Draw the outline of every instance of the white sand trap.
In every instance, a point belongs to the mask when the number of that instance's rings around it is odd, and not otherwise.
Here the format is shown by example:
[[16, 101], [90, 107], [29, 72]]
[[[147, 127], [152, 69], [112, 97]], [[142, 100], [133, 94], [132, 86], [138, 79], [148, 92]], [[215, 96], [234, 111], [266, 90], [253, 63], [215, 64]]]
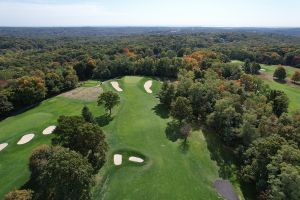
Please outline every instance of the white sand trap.
[[8, 146], [8, 143], [4, 143], [0, 144], [0, 151], [1, 151]]
[[120, 87], [118, 82], [114, 81], [112, 81], [111, 84], [116, 91], [121, 92], [123, 91]]
[[148, 80], [150, 81], [146, 81], [144, 85], [144, 87], [147, 93], [152, 93], [151, 87], [152, 85], [152, 80]]
[[35, 135], [33, 134], [29, 134], [25, 135], [19, 140], [17, 144], [20, 145], [25, 144], [32, 140], [33, 139]]
[[141, 163], [145, 161], [141, 158], [132, 156], [130, 158], [129, 156], [129, 161]]
[[122, 155], [118, 154], [115, 154], [114, 157], [114, 164], [117, 165], [117, 166], [122, 164]]
[[42, 135], [47, 135], [52, 134], [56, 127], [57, 126], [51, 125], [53, 126], [50, 126], [45, 129], [44, 129], [42, 133], [44, 134]]
[[267, 70], [263, 69], [260, 69], [259, 71], [263, 71], [263, 72]]

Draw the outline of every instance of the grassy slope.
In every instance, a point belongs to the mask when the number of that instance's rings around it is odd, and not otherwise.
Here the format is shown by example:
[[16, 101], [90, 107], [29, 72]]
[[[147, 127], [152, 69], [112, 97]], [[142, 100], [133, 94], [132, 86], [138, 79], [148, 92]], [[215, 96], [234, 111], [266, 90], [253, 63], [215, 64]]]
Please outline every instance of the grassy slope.
[[[86, 102], [67, 99], [63, 97], [54, 97], [43, 102], [35, 108], [16, 116], [10, 117], [0, 122], [0, 143], [6, 142], [10, 144], [0, 153], [0, 199], [9, 191], [15, 188], [18, 188], [24, 184], [29, 178], [29, 171], [27, 166], [28, 160], [32, 150], [33, 149], [41, 144], [50, 144], [51, 135], [46, 136], [42, 135], [42, 130], [50, 125], [55, 124], [59, 115], [74, 115], [79, 114], [84, 104], [86, 104], [94, 110], [98, 112], [101, 109], [97, 107], [95, 102]], [[17, 141], [24, 135], [32, 132], [36, 134], [32, 141], [24, 145], [16, 145]]]
[[[300, 102], [299, 104], [300, 96], [300, 91], [298, 88], [290, 86], [291, 85], [275, 82], [277, 81], [263, 79], [265, 83], [266, 83], [273, 89], [281, 90], [285, 92], [289, 98], [289, 111], [292, 112], [296, 110], [300, 110]], [[276, 65], [269, 65], [261, 64], [262, 68], [266, 70], [266, 74], [267, 73], [273, 74], [275, 70], [278, 66]], [[296, 71], [300, 71], [300, 69], [295, 68], [287, 66], [285, 66], [288, 76], [290, 76]], [[231, 62], [234, 63], [243, 64], [243, 62], [235, 60]]]
[[[213, 181], [218, 177], [217, 168], [215, 164], [210, 158], [206, 143], [203, 136], [202, 132], [194, 132], [192, 138], [189, 139], [190, 143], [188, 152], [184, 153], [180, 150], [181, 141], [172, 142], [167, 139], [165, 134], [165, 130], [168, 119], [164, 119], [155, 113], [154, 109], [158, 102], [154, 94], [148, 94], [144, 91], [143, 84], [146, 80], [138, 77], [126, 77], [118, 81], [125, 92], [121, 93], [122, 102], [117, 112], [114, 119], [105, 129], [107, 133], [111, 147], [108, 161], [104, 169], [106, 177], [104, 187], [104, 191], [100, 191], [101, 185], [98, 185], [95, 189], [95, 199], [128, 199], [218, 199], [217, 195], [212, 186]], [[146, 163], [143, 165], [136, 165], [126, 162], [117, 167], [113, 165], [113, 152], [120, 152], [123, 154], [132, 151], [131, 155], [142, 155], [146, 157]], [[155, 80], [153, 88], [157, 91], [160, 84]], [[107, 90], [112, 88], [108, 85], [106, 85]]]

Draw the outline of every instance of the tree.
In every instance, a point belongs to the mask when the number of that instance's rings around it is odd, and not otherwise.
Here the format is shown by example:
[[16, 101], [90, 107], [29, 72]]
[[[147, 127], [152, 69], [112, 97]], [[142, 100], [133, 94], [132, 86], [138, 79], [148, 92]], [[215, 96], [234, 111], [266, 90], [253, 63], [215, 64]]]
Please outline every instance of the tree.
[[169, 82], [164, 82], [158, 95], [159, 100], [160, 98], [160, 103], [164, 105], [169, 108], [170, 107], [172, 102], [175, 97], [175, 86]]
[[267, 137], [256, 139], [252, 144], [244, 153], [244, 163], [242, 167], [241, 173], [242, 177], [246, 182], [255, 183], [257, 187], [260, 191], [265, 190], [267, 186], [267, 181], [268, 177], [267, 166], [271, 161], [273, 156], [277, 153], [278, 149], [280, 149], [282, 145], [287, 144], [286, 140], [276, 134], [274, 134]]
[[110, 91], [106, 92], [105, 92], [101, 94], [98, 98], [98, 106], [103, 105], [104, 105], [105, 109], [108, 110], [109, 110], [109, 115], [111, 115], [111, 111], [113, 107], [114, 107], [120, 103], [120, 98], [118, 94]]
[[235, 104], [237, 104], [236, 100], [232, 97], [226, 97], [228, 98], [221, 99], [216, 101], [214, 112], [211, 113], [207, 118], [207, 124], [212, 128], [220, 135], [222, 140], [228, 145], [234, 146], [235, 145], [234, 140], [236, 140], [238, 135], [240, 134], [240, 128], [242, 121], [242, 117], [241, 113], [237, 112]]
[[13, 87], [12, 89], [14, 102], [19, 106], [31, 105], [44, 99], [46, 94], [46, 89], [44, 80], [38, 77], [34, 77], [25, 76], [20, 78], [18, 78], [16, 83]]
[[281, 81], [285, 79], [286, 77], [286, 72], [285, 68], [280, 66], [279, 68], [278, 66], [273, 75], [273, 77], [274, 77]]
[[172, 103], [171, 108], [171, 116], [176, 119], [178, 119], [180, 123], [185, 119], [187, 119], [191, 117], [192, 113], [192, 108], [189, 100], [185, 97], [177, 97], [175, 101], [175, 102]]
[[7, 95], [3, 93], [0, 92], [0, 116], [4, 116], [6, 114], [10, 111], [13, 110], [13, 105], [8, 99]]
[[53, 145], [60, 145], [80, 153], [82, 155], [87, 158], [94, 168], [94, 172], [97, 172], [103, 165], [105, 163], [108, 146], [106, 142], [104, 133], [98, 125], [85, 122], [83, 118], [78, 116], [70, 116], [72, 117], [61, 116], [58, 121], [58, 125], [54, 132], [55, 137], [53, 139]]
[[214, 106], [217, 99], [219, 95], [217, 86], [216, 85], [209, 83], [203, 83], [197, 82], [199, 83], [194, 83], [191, 88], [189, 94], [189, 98], [191, 101], [194, 116], [198, 119], [200, 117], [203, 119], [205, 119], [207, 115], [213, 112]]
[[90, 191], [94, 181], [93, 169], [86, 159], [79, 154], [74, 151], [57, 146], [58, 147], [47, 147], [51, 153], [48, 158], [44, 158], [44, 152], [40, 152], [43, 154], [40, 156], [35, 154], [35, 157], [42, 157], [40, 163], [43, 163], [43, 167], [39, 171], [38, 178], [36, 184], [35, 199], [47, 199], [51, 200], [62, 199], [87, 200], [91, 199]]
[[93, 115], [90, 111], [88, 107], [86, 106], [84, 106], [82, 110], [82, 117], [84, 118], [86, 122], [93, 123], [95, 122]]
[[189, 93], [189, 90], [192, 85], [194, 81], [193, 82], [194, 77], [194, 73], [191, 71], [184, 70], [180, 70], [178, 74], [178, 78], [177, 93], [176, 95], [179, 96], [188, 97]]
[[245, 73], [247, 74], [251, 73], [251, 63], [249, 59], [246, 59], [244, 62], [243, 66], [242, 67]]
[[299, 82], [300, 80], [300, 72], [299, 71], [295, 71], [291, 79], [294, 83]]
[[283, 113], [288, 111], [289, 100], [287, 96], [283, 91], [275, 90], [271, 90], [268, 95], [268, 99], [272, 104], [273, 109], [273, 113], [277, 115], [278, 117]]
[[46, 74], [45, 79], [45, 84], [47, 88], [48, 94], [53, 95], [58, 93], [62, 90], [63, 86], [63, 79], [62, 75], [58, 74], [54, 72], [50, 72]]
[[283, 145], [276, 155], [272, 157], [272, 161], [267, 167], [269, 175], [268, 180], [270, 190], [269, 199], [275, 199], [282, 200], [287, 199], [292, 200], [296, 200], [300, 199], [300, 192], [299, 188], [300, 182], [300, 151], [297, 146], [287, 145]]
[[185, 123], [185, 125], [184, 123], [180, 129], [180, 132], [183, 138], [184, 138], [184, 142], [186, 143], [187, 142], [187, 138], [190, 137], [192, 128], [190, 124], [189, 123]]
[[33, 191], [29, 190], [15, 190], [11, 192], [9, 192], [9, 193], [5, 195], [4, 200], [32, 200], [32, 197]]

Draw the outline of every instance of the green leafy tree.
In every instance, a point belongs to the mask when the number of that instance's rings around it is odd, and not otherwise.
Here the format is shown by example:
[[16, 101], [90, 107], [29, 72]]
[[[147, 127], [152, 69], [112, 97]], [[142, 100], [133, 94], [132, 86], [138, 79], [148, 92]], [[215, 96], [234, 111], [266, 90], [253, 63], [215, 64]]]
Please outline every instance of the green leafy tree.
[[277, 78], [277, 79], [282, 81], [283, 80], [285, 79], [287, 75], [286, 72], [285, 68], [280, 66], [281, 67], [278, 67], [275, 71], [273, 75], [273, 77]]
[[158, 95], [159, 100], [160, 98], [160, 103], [166, 106], [166, 107], [170, 107], [172, 102], [175, 97], [175, 89], [174, 85], [169, 82], [164, 82], [160, 91]]
[[175, 101], [175, 102], [172, 103], [171, 108], [171, 116], [176, 119], [179, 120], [180, 124], [183, 120], [190, 118], [192, 115], [192, 109], [191, 104], [188, 98], [182, 97], [177, 97]]
[[184, 70], [180, 70], [178, 74], [178, 78], [177, 93], [176, 95], [179, 96], [188, 97], [189, 93], [189, 91], [194, 81], [193, 82], [194, 77], [194, 73], [191, 71]]
[[84, 118], [86, 122], [93, 123], [95, 122], [93, 115], [90, 111], [88, 107], [86, 106], [84, 106], [82, 110], [82, 117]]
[[232, 145], [231, 146], [235, 145], [234, 140], [236, 140], [238, 135], [240, 134], [240, 128], [242, 121], [242, 115], [238, 112], [234, 106], [237, 102], [232, 98], [228, 97], [228, 98], [221, 99], [216, 101], [214, 112], [211, 113], [207, 118], [207, 124], [212, 128], [220, 135], [222, 140], [228, 145]]
[[100, 95], [98, 99], [98, 105], [101, 106], [99, 105], [104, 105], [105, 109], [109, 111], [109, 115], [111, 115], [111, 111], [113, 107], [114, 107], [120, 103], [120, 98], [118, 94], [110, 91], [106, 92], [105, 92]]
[[88, 160], [92, 165], [95, 172], [101, 168], [105, 162], [106, 158], [106, 154], [108, 147], [105, 139], [105, 135], [99, 126], [95, 124], [86, 123], [82, 117], [74, 116], [67, 117], [62, 115], [58, 120], [58, 125], [54, 132], [55, 137], [53, 139], [53, 144], [56, 145], [58, 144], [62, 146], [78, 152], [88, 159]]
[[198, 83], [193, 84], [190, 90], [189, 94], [189, 98], [191, 101], [192, 106], [193, 110], [193, 114], [198, 118], [201, 117], [202, 119], [206, 119], [206, 116], [212, 112], [213, 112], [215, 103], [219, 95], [218, 89], [216, 85], [211, 83], [202, 83], [198, 82]]
[[1, 93], [0, 91], [0, 116], [4, 116], [6, 114], [10, 111], [13, 110], [13, 105], [8, 99], [8, 98], [7, 94]]
[[268, 99], [272, 104], [273, 109], [273, 113], [277, 115], [278, 117], [283, 113], [288, 111], [289, 100], [287, 96], [283, 91], [275, 90], [271, 90], [268, 95]]
[[5, 196], [3, 200], [32, 200], [32, 197], [33, 191], [29, 190], [15, 190], [11, 192], [10, 192], [7, 194]]
[[269, 199], [283, 200], [287, 199], [292, 200], [296, 200], [300, 199], [300, 192], [299, 188], [300, 182], [300, 151], [297, 146], [287, 145], [283, 145], [280, 150], [278, 150], [277, 154], [273, 157], [271, 163], [267, 166], [269, 175], [268, 180], [270, 190]]
[[58, 93], [62, 90], [63, 86], [63, 79], [62, 75], [58, 74], [54, 72], [50, 72], [46, 74], [45, 79], [45, 86], [46, 84], [48, 94], [53, 95]]
[[259, 191], [261, 191], [266, 189], [268, 185], [267, 182], [268, 178], [267, 165], [271, 162], [272, 158], [277, 152], [281, 147], [282, 145], [287, 144], [286, 140], [276, 134], [274, 134], [267, 137], [258, 139], [254, 141], [250, 147], [245, 151], [244, 156], [244, 163], [242, 167], [241, 174], [243, 178], [246, 182], [255, 183]]
[[[35, 188], [35, 199], [47, 199], [51, 200], [62, 199], [87, 200], [91, 199], [91, 195], [90, 190], [94, 183], [93, 169], [86, 159], [81, 155], [75, 152], [65, 148], [57, 146], [58, 147], [49, 147], [48, 146], [49, 150], [45, 150], [41, 152], [42, 155], [40, 156], [36, 154], [35, 157], [41, 157], [40, 162], [44, 166], [35, 171], [39, 172]], [[50, 155], [46, 157], [44, 151], [50, 152]]]

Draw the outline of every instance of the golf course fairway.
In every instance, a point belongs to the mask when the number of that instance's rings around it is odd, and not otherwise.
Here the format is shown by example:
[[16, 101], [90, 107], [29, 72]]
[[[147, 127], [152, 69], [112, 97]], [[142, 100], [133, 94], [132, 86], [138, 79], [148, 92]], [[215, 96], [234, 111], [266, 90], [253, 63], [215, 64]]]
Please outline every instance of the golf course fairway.
[[[8, 143], [7, 147], [0, 152], [0, 199], [8, 192], [25, 184], [29, 180], [28, 160], [33, 149], [42, 144], [50, 144], [53, 135], [43, 135], [43, 130], [51, 125], [56, 125], [59, 115], [80, 115], [82, 107], [87, 104], [97, 121], [105, 132], [109, 148], [107, 156], [107, 162], [96, 177], [96, 183], [93, 189], [93, 199], [103, 199], [107, 200], [124, 199], [136, 200], [145, 199], [165, 199], [192, 200], [221, 199], [213, 187], [214, 180], [219, 179], [217, 163], [211, 159], [205, 138], [201, 131], [194, 131], [188, 139], [188, 144], [183, 146], [183, 140], [170, 140], [166, 133], [168, 124], [171, 120], [166, 114], [165, 110], [159, 106], [159, 101], [156, 96], [161, 84], [160, 81], [149, 78], [129, 76], [120, 79], [106, 81], [101, 86], [104, 91], [112, 90], [121, 96], [121, 104], [114, 108], [110, 119], [102, 107], [97, 106], [96, 100], [86, 101], [73, 99], [61, 96], [54, 97], [44, 101], [34, 108], [15, 116], [10, 117], [0, 122], [0, 143]], [[29, 143], [22, 145], [17, 145], [17, 141], [24, 135], [32, 132], [36, 135]], [[116, 80], [124, 91], [118, 93], [109, 82]], [[114, 154], [122, 154], [122, 165], [114, 165]], [[152, 80], [151, 94], [146, 92], [144, 87], [145, 81]], [[128, 161], [129, 157], [137, 157], [143, 159], [142, 163]]]
[[[110, 147], [110, 152], [108, 156], [108, 160], [103, 170], [104, 178], [101, 184], [95, 187], [94, 198], [111, 200], [116, 199], [164, 199], [218, 199], [218, 196], [213, 187], [213, 183], [218, 177], [216, 164], [210, 159], [210, 155], [203, 135], [201, 131], [193, 132], [186, 149], [183, 149], [182, 140], [177, 140], [175, 143], [167, 139], [165, 131], [170, 120], [165, 117], [163, 110], [158, 106], [159, 100], [155, 97], [159, 89], [159, 82], [154, 80], [152, 86], [153, 94], [147, 93], [144, 88], [144, 84], [148, 79], [140, 77], [124, 77], [118, 81], [120, 86], [124, 91], [119, 93], [121, 99], [121, 103], [118, 108], [113, 111], [113, 120], [104, 128]], [[123, 163], [119, 166], [115, 166], [113, 162], [114, 153], [123, 154]], [[140, 164], [128, 162], [128, 156], [145, 157], [145, 162]], [[104, 90], [114, 90], [110, 84], [104, 83]]]

